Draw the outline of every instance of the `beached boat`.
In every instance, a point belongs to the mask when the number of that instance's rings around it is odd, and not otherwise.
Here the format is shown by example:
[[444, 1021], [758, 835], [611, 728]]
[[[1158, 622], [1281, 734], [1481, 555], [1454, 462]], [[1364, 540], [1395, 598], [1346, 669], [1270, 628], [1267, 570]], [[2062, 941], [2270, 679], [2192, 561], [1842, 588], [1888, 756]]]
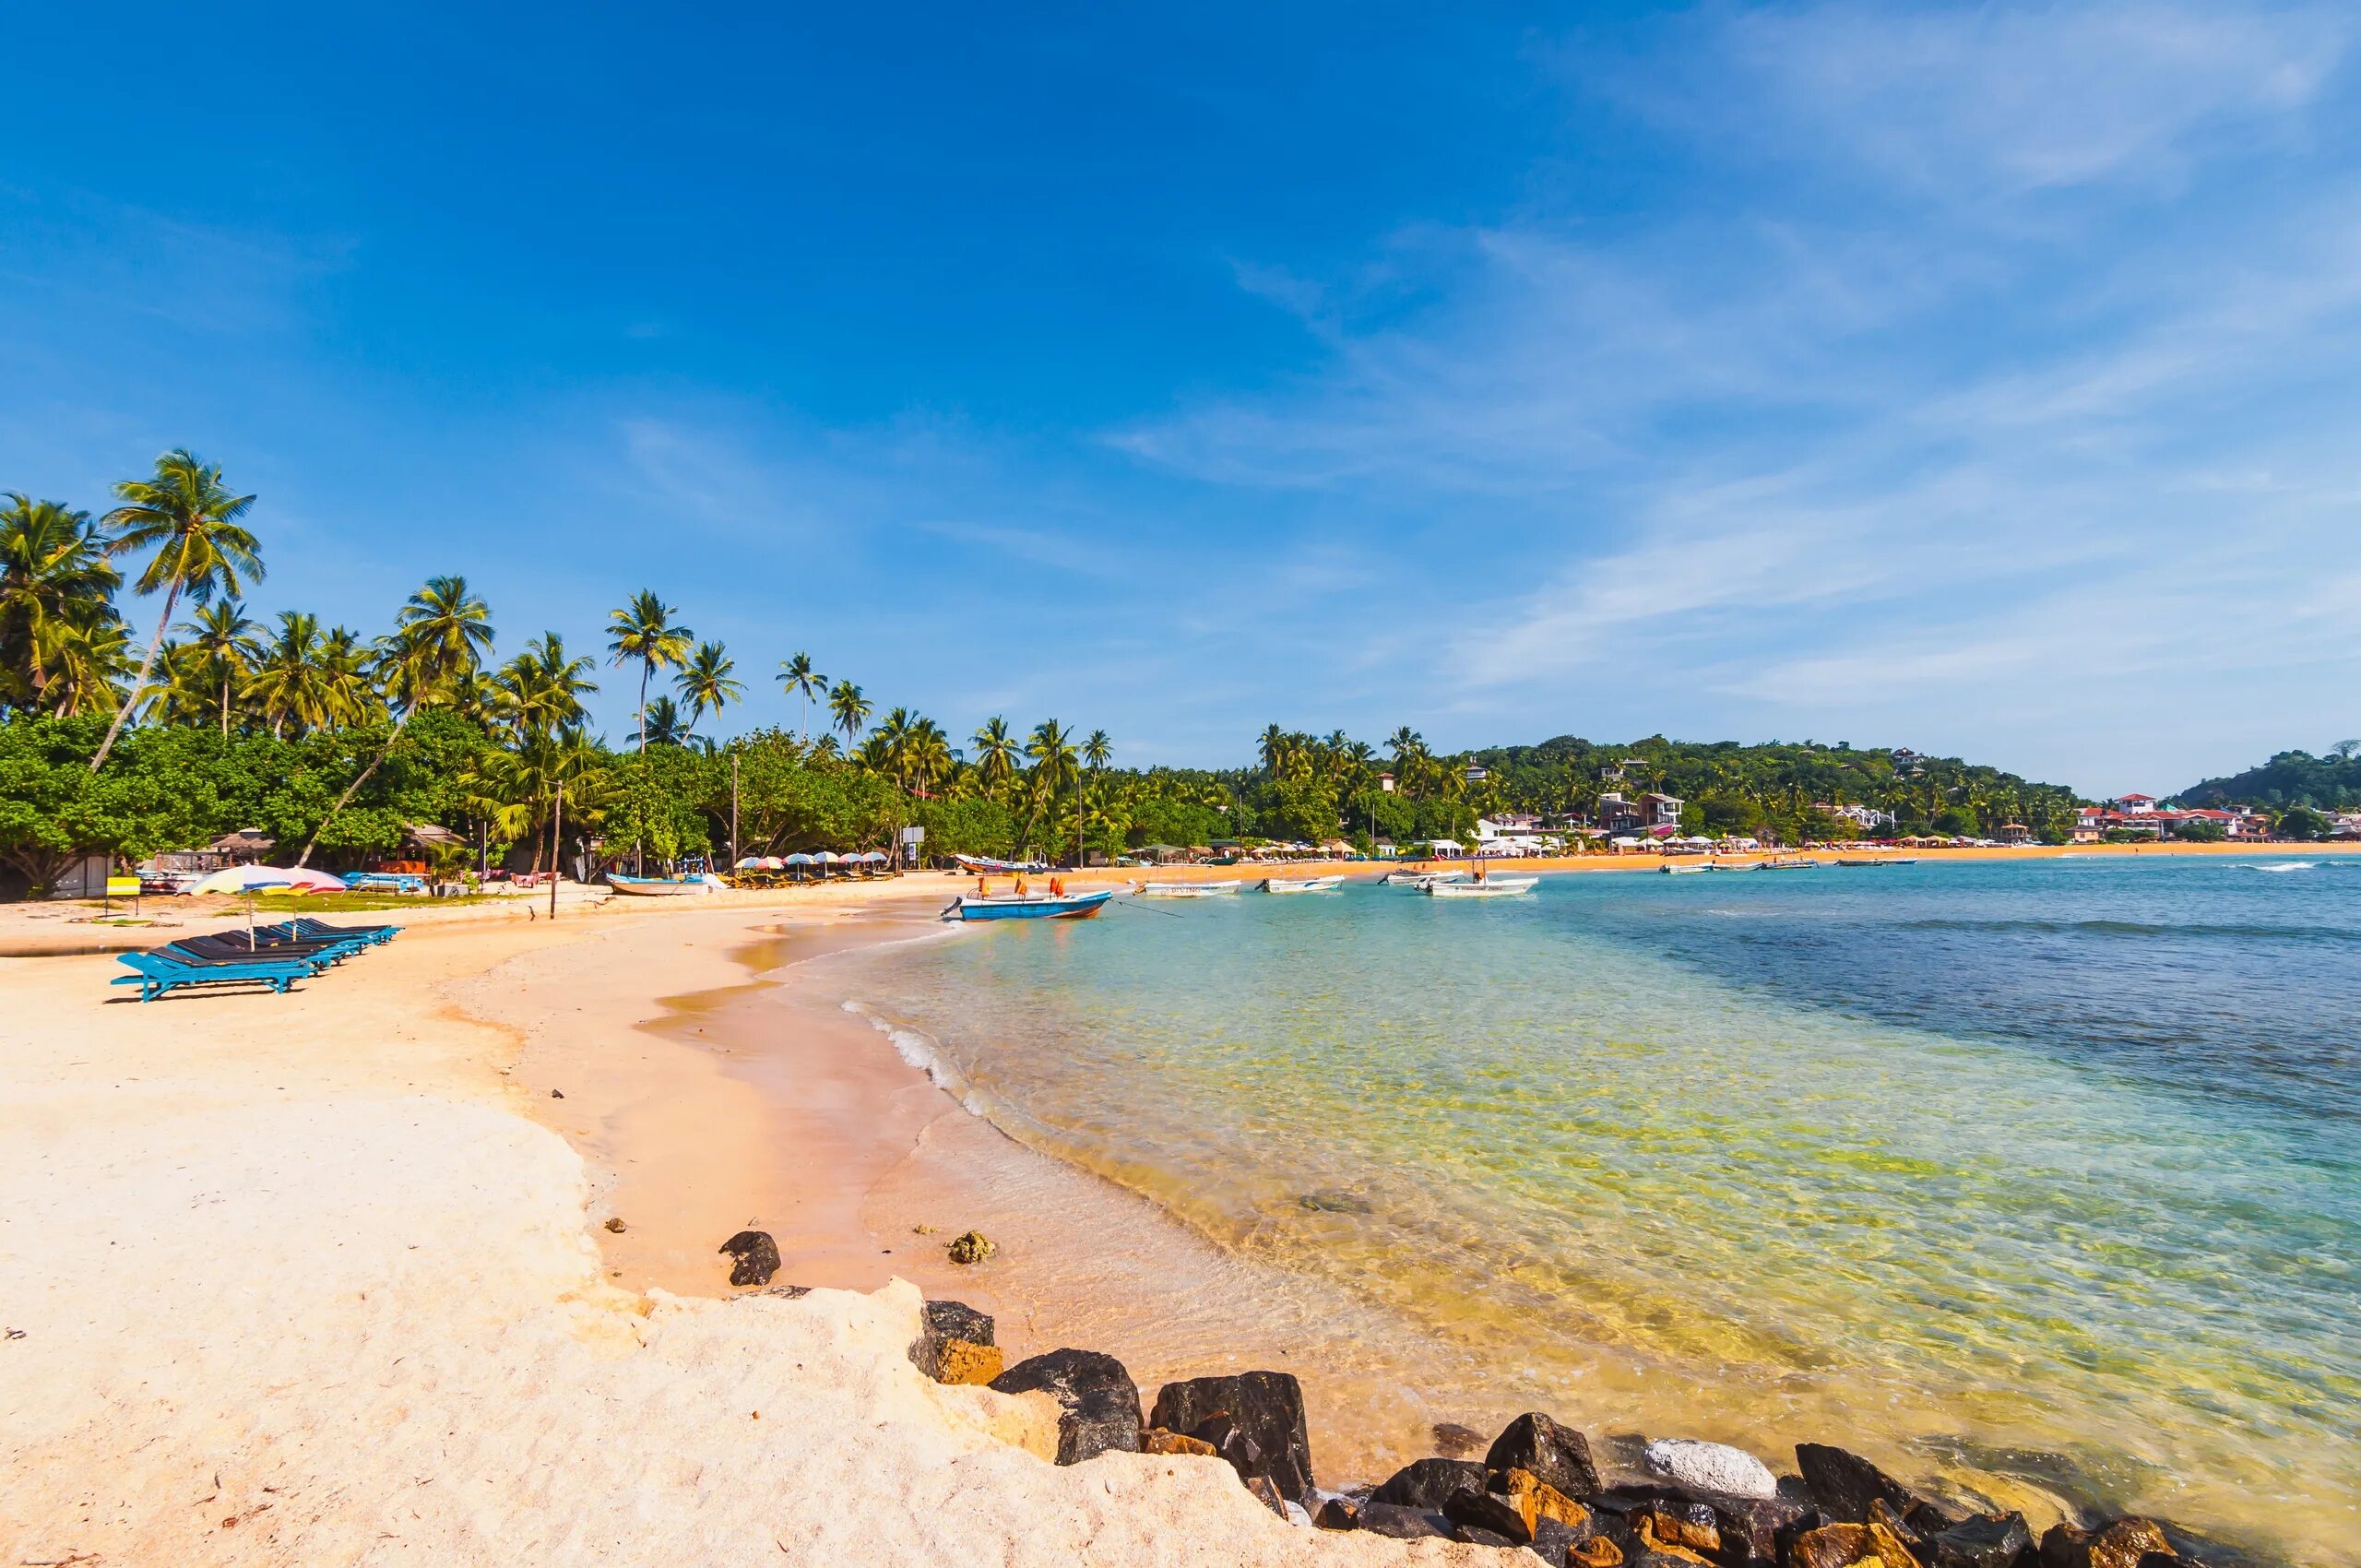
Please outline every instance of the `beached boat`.
[[1456, 882], [1437, 882], [1424, 888], [1423, 892], [1432, 897], [1489, 897], [1520, 896], [1531, 893], [1540, 881], [1537, 876], [1491, 877]]
[[609, 871], [606, 880], [616, 893], [637, 897], [666, 897], [702, 894], [716, 891], [720, 885], [718, 880], [702, 875], [674, 878], [635, 877]]
[[1155, 898], [1199, 898], [1233, 896], [1240, 892], [1243, 883], [1235, 880], [1200, 883], [1142, 883], [1137, 887], [1138, 897]]
[[1259, 885], [1262, 891], [1271, 894], [1324, 893], [1338, 891], [1345, 880], [1340, 874], [1305, 878], [1265, 878]]
[[1085, 919], [1096, 916], [1113, 896], [1112, 888], [1087, 893], [1053, 896], [1037, 895], [979, 897], [965, 895], [944, 909], [942, 919], [966, 921], [1040, 919]]

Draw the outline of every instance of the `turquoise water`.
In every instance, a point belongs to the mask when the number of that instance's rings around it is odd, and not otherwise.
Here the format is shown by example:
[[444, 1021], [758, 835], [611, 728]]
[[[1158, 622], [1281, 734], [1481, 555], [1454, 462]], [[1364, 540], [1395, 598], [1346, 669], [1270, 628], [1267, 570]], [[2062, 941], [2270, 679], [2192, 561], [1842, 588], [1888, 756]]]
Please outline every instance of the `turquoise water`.
[[2017, 861], [1691, 876], [1584, 874], [1547, 879], [1531, 899], [1448, 902], [1368, 885], [1335, 896], [1120, 906], [1090, 924], [1010, 924], [867, 963], [853, 990], [875, 1014], [924, 1031], [968, 1103], [1022, 1138], [1141, 1189], [1223, 1243], [1347, 1286], [1611, 1430], [1725, 1436], [1775, 1456], [1795, 1439], [1856, 1436], [2003, 1499], [2011, 1478], [2169, 1515], [2312, 1562], [2335, 1559], [2361, 1524], [2361, 864], [2283, 859]]

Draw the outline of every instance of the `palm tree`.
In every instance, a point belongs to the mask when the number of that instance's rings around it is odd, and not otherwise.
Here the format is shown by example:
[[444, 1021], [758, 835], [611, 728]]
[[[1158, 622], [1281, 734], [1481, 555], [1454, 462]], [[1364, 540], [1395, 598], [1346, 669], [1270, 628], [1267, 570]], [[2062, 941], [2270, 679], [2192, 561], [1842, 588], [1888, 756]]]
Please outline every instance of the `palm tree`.
[[838, 682], [829, 694], [828, 704], [837, 730], [841, 731], [848, 742], [857, 738], [865, 727], [872, 708], [859, 686], [848, 682]]
[[976, 764], [979, 776], [987, 788], [997, 788], [1014, 776], [1020, 747], [1003, 717], [994, 716], [976, 731], [970, 739], [977, 749]]
[[245, 615], [243, 602], [235, 598], [225, 598], [213, 604], [200, 607], [179, 629], [189, 637], [188, 649], [200, 658], [208, 672], [218, 682], [219, 726], [223, 739], [229, 735], [231, 690], [250, 674], [262, 656], [262, 646], [253, 635], [257, 624]]
[[1275, 722], [1268, 725], [1258, 741], [1258, 751], [1264, 768], [1275, 777], [1279, 774], [1289, 752], [1288, 737]]
[[134, 585], [141, 595], [165, 590], [164, 605], [152, 641], [141, 658], [137, 674], [89, 766], [93, 774], [100, 770], [145, 687], [174, 609], [183, 593], [202, 606], [219, 593], [234, 596], [241, 592], [241, 577], [256, 582], [264, 576], [257, 539], [239, 522], [256, 497], [233, 495], [221, 484], [219, 469], [204, 465], [184, 448], [160, 456], [152, 480], [124, 481], [115, 487], [120, 505], [102, 518], [111, 555], [151, 548], [156, 552]]
[[317, 664], [320, 638], [315, 616], [290, 610], [279, 616], [279, 631], [246, 683], [243, 695], [259, 708], [274, 737], [282, 736], [291, 721], [301, 734], [326, 723], [323, 683]]
[[425, 707], [455, 702], [469, 690], [495, 637], [486, 602], [471, 591], [463, 576], [433, 576], [397, 611], [395, 630], [377, 647], [376, 671], [397, 716], [385, 745], [345, 790], [311, 835], [295, 864], [303, 868], [325, 830], [375, 772], [403, 737], [409, 720]]
[[42, 695], [50, 711], [67, 717], [97, 714], [113, 707], [120, 711], [136, 707], [125, 681], [135, 666], [128, 628], [113, 616], [102, 618], [85, 614], [53, 620], [47, 624], [39, 656], [48, 676]]
[[493, 679], [494, 703], [502, 716], [522, 735], [547, 734], [559, 729], [581, 725], [586, 714], [581, 697], [599, 689], [587, 675], [593, 666], [590, 659], [568, 656], [560, 633], [547, 631], [527, 644], [525, 651], [511, 659]]
[[69, 622], [94, 625], [117, 619], [111, 598], [121, 576], [108, 559], [101, 536], [86, 513], [11, 493], [0, 516], [0, 704], [42, 707], [48, 677], [44, 652]]
[[688, 707], [690, 730], [708, 711], [718, 714], [728, 703], [742, 698], [744, 687], [731, 677], [735, 667], [720, 642], [709, 641], [699, 644], [676, 678], [676, 685]]
[[784, 691], [800, 695], [803, 700], [805, 714], [800, 738], [808, 745], [810, 740], [808, 723], [813, 699], [827, 691], [827, 678], [816, 671], [808, 654], [800, 651], [781, 663], [777, 678]]
[[[1053, 718], [1036, 727], [1026, 742], [1026, 754], [1033, 761], [1032, 778], [1042, 798], [1038, 798], [1034, 814], [1037, 818], [1045, 804], [1053, 814], [1061, 790], [1077, 778], [1077, 757], [1071, 734]], [[1026, 830], [1028, 837], [1032, 825], [1029, 820]]]
[[635, 736], [638, 748], [643, 754], [648, 745], [679, 746], [686, 742], [689, 728], [674, 700], [669, 696], [660, 695], [647, 701], [640, 709], [641, 726]]
[[321, 707], [326, 726], [341, 728], [370, 721], [382, 714], [382, 700], [374, 677], [375, 650], [350, 628], [337, 625], [321, 638], [315, 658], [321, 693]]
[[675, 611], [664, 604], [652, 591], [641, 590], [623, 607], [611, 612], [610, 649], [617, 667], [636, 659], [641, 665], [638, 719], [643, 752], [647, 729], [647, 686], [651, 674], [659, 668], [674, 668], [685, 663], [695, 637], [691, 628], [670, 622]]
[[1103, 728], [1093, 731], [1082, 747], [1082, 759], [1095, 771], [1104, 771], [1111, 758], [1111, 741]]

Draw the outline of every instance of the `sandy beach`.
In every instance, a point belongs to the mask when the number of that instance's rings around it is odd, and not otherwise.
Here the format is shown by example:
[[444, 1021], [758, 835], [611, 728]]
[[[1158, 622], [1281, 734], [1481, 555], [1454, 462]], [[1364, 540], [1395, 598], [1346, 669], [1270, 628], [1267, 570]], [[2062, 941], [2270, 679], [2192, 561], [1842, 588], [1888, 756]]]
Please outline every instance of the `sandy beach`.
[[[423, 921], [402, 939], [286, 996], [227, 994], [140, 1005], [103, 984], [114, 965], [97, 956], [7, 960], [0, 1051], [0, 1545], [10, 1562], [859, 1562], [951, 1558], [1004, 1562], [1472, 1561], [1473, 1548], [1307, 1534], [1264, 1511], [1219, 1461], [1115, 1455], [1071, 1470], [1047, 1464], [1047, 1397], [934, 1385], [908, 1362], [921, 1297], [896, 1256], [864, 1265], [838, 1183], [777, 1218], [792, 1277], [877, 1287], [730, 1301], [710, 1249], [755, 1194], [831, 1155], [730, 1113], [719, 1066], [701, 1080], [685, 1048], [635, 1028], [669, 995], [742, 984], [747, 921], [734, 909], [549, 922]], [[656, 1170], [600, 1170], [575, 1147], [640, 1148], [639, 1116], [694, 1122], [708, 1157]], [[678, 1206], [608, 1237], [594, 1225], [637, 1204]], [[552, 1099], [544, 1076], [570, 1077], [580, 1098]], [[497, 1020], [504, 1009], [540, 1020], [527, 1033]], [[646, 1061], [590, 1063], [641, 1044]]]

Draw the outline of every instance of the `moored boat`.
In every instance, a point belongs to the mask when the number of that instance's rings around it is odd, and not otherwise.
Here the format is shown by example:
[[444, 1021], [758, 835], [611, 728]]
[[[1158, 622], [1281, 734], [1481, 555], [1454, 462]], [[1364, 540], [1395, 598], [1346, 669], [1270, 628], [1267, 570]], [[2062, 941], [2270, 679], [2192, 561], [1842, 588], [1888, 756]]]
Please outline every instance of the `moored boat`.
[[1272, 894], [1324, 893], [1338, 891], [1345, 880], [1341, 874], [1306, 878], [1266, 878], [1259, 885], [1262, 891]]
[[1236, 880], [1199, 883], [1141, 883], [1137, 888], [1138, 897], [1155, 898], [1197, 898], [1233, 896], [1240, 892], [1243, 883]]
[[1487, 897], [1521, 896], [1531, 893], [1540, 881], [1537, 876], [1491, 877], [1456, 882], [1437, 882], [1421, 890], [1432, 897]]
[[1471, 873], [1465, 871], [1452, 870], [1424, 873], [1396, 873], [1384, 879], [1390, 885], [1403, 886], [1418, 892], [1423, 892], [1437, 884], [1470, 881]]
[[1668, 861], [1660, 868], [1665, 874], [1691, 874], [1710, 872], [1715, 869], [1711, 862], [1692, 863], [1675, 863]]
[[1038, 919], [1086, 919], [1097, 915], [1113, 896], [1112, 888], [1082, 894], [987, 897], [962, 896], [944, 909], [942, 919], [964, 921]]
[[609, 871], [606, 880], [616, 893], [636, 897], [668, 897], [701, 894], [717, 891], [721, 885], [718, 879], [702, 875], [673, 878], [635, 877]]

